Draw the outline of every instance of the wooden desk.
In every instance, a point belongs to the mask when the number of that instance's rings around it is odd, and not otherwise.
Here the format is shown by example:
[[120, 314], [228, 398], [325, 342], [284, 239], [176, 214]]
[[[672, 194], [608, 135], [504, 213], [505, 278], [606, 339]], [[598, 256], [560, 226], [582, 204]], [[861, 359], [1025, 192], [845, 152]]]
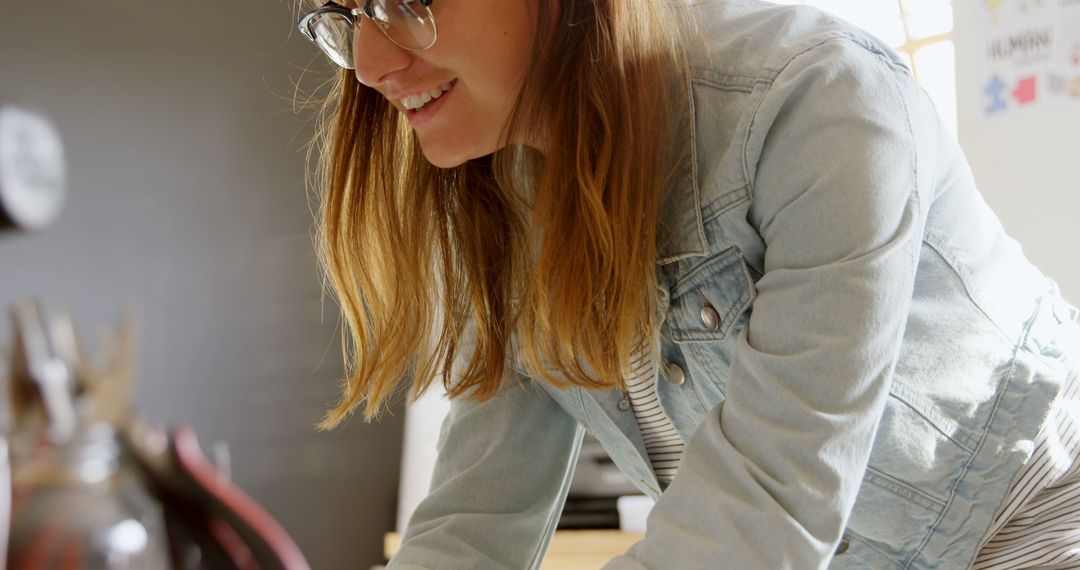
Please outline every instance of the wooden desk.
[[[552, 540], [541, 568], [543, 570], [597, 570], [613, 557], [623, 553], [635, 542], [643, 538], [643, 534], [627, 533], [616, 530], [581, 530], [579, 531], [557, 531]], [[387, 533], [384, 538], [384, 554], [389, 560], [401, 546], [401, 535], [397, 533]]]

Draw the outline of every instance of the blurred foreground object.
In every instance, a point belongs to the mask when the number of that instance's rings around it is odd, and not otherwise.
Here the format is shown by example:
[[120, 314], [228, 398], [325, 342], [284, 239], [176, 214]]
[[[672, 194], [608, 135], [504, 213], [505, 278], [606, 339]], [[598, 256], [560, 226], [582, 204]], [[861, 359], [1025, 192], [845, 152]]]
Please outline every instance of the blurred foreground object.
[[124, 372], [119, 364], [130, 356], [133, 343], [130, 323], [126, 331], [126, 342], [114, 348], [112, 368], [97, 370], [86, 365], [70, 318], [61, 316], [48, 324], [37, 302], [28, 301], [13, 307], [14, 348], [11, 360], [10, 387], [13, 424], [10, 431], [12, 486], [12, 513], [7, 567], [12, 570], [59, 568], [100, 569], [168, 569], [166, 529], [162, 509], [142, 483], [139, 473], [124, 462], [116, 428], [126, 413], [102, 422], [94, 409], [95, 391], [117, 381]]
[[59, 134], [51, 122], [43, 115], [0, 102], [0, 230], [19, 228], [26, 230], [38, 230], [49, 224], [59, 215], [66, 193], [66, 171], [63, 148]]
[[309, 570], [297, 546], [274, 520], [205, 458], [191, 428], [180, 426], [167, 433], [140, 422], [132, 412], [130, 402], [134, 381], [135, 328], [133, 318], [127, 318], [117, 334], [106, 341], [108, 358], [102, 363], [90, 363], [70, 317], [61, 315], [48, 322], [37, 302], [27, 300], [12, 309], [15, 336], [9, 377], [12, 425], [8, 428], [11, 451], [12, 492], [11, 527], [6, 560], [8, 570], [80, 569], [215, 570]]

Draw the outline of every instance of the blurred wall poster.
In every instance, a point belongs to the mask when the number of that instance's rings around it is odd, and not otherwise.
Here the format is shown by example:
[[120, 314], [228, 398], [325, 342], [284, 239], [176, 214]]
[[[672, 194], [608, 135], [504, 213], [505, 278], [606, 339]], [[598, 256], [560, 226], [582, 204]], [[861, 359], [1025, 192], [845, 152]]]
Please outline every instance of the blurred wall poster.
[[1029, 258], [1059, 283], [1073, 304], [1080, 303], [1080, 265], [1073, 259], [1080, 236], [1074, 228], [1080, 211], [1080, 103], [1080, 0], [954, 0], [959, 136], [985, 198], [1001, 218], [1008, 231], [1022, 243]]

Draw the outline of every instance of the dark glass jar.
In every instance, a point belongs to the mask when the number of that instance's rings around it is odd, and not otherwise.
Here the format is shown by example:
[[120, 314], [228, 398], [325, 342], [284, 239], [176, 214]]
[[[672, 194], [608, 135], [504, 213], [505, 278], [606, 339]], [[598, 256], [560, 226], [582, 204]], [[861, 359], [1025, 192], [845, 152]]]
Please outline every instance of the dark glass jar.
[[52, 568], [75, 568], [83, 570], [119, 570], [126, 569], [165, 570], [169, 568], [167, 536], [161, 507], [145, 487], [135, 468], [122, 460], [120, 444], [114, 430], [106, 424], [95, 424], [80, 430], [65, 444], [57, 445], [49, 442], [42, 431], [16, 433], [11, 437], [12, 513], [7, 570], [46, 570]]

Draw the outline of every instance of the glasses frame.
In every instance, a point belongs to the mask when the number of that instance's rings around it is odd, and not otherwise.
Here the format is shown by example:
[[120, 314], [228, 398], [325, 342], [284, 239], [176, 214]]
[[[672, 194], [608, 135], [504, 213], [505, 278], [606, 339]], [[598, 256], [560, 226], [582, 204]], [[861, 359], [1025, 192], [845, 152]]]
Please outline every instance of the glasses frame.
[[[321, 51], [325, 51], [318, 42], [313, 29], [314, 25], [327, 14], [335, 14], [343, 17], [349, 21], [354, 28], [359, 24], [357, 18], [365, 16], [375, 24], [387, 39], [400, 48], [410, 51], [421, 51], [426, 50], [434, 46], [438, 39], [438, 27], [430, 8], [432, 0], [411, 0], [419, 3], [427, 10], [433, 32], [433, 38], [427, 46], [416, 48], [402, 45], [391, 36], [389, 30], [391, 25], [376, 18], [372, 6], [374, 0], [365, 0], [363, 8], [347, 8], [332, 0], [328, 0], [324, 5], [305, 14], [301, 17], [297, 24], [299, 31], [309, 40], [319, 46]], [[337, 65], [340, 65], [331, 57], [327, 54], [329, 59]], [[342, 66], [351, 70], [353, 66]]]

